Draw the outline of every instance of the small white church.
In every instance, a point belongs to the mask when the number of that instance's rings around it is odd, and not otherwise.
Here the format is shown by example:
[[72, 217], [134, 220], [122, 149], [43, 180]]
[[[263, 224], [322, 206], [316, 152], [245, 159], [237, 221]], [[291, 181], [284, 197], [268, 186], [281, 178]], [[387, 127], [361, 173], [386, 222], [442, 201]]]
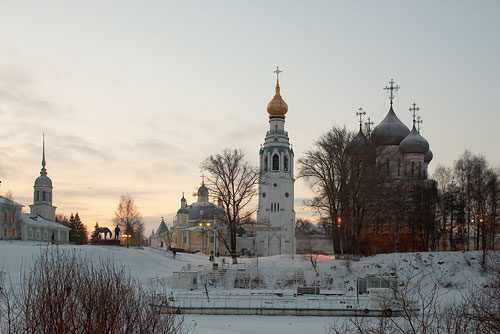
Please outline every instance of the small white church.
[[2, 227], [1, 234], [1, 239], [20, 240], [29, 240], [47, 242], [51, 242], [53, 237], [55, 243], [68, 243], [70, 228], [56, 222], [55, 217], [56, 207], [52, 205], [53, 195], [53, 188], [51, 179], [47, 176], [45, 156], [45, 146], [43, 141], [43, 147], [42, 168], [39, 177], [35, 180], [34, 189], [33, 204], [29, 205], [30, 209], [30, 213], [22, 213], [22, 209], [23, 205], [0, 195], [0, 212], [2, 213], [1, 222]]

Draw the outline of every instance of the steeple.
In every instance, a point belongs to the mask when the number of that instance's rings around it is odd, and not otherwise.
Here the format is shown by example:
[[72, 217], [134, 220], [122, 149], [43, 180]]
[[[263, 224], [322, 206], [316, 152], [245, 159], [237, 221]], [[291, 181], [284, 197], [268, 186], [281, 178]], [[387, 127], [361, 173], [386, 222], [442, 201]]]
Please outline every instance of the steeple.
[[40, 172], [40, 176], [35, 180], [34, 187], [34, 201], [32, 205], [30, 205], [30, 213], [33, 215], [38, 215], [42, 217], [51, 221], [55, 221], [55, 212], [56, 208], [52, 204], [53, 197], [52, 194], [53, 188], [51, 179], [47, 175], [46, 167], [45, 150], [45, 136], [43, 133], [42, 150], [42, 168]]
[[43, 138], [42, 161], [42, 168], [40, 173], [42, 177], [43, 176], [46, 177], [47, 173], [45, 168], [46, 164], [45, 157], [45, 135], [43, 132]]

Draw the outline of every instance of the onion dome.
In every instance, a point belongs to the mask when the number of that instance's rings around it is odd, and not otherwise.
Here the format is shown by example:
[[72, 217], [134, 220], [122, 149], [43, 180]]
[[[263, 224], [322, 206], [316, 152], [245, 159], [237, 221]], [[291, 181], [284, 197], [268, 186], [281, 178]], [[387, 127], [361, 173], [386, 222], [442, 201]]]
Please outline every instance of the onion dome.
[[406, 125], [402, 123], [396, 115], [391, 106], [390, 111], [381, 123], [375, 127], [371, 133], [371, 141], [376, 147], [386, 145], [399, 145], [404, 138], [408, 135], [410, 131]]
[[270, 118], [277, 117], [279, 117], [284, 118], [286, 113], [287, 113], [288, 107], [284, 100], [282, 98], [280, 94], [280, 88], [279, 83], [277, 80], [276, 89], [276, 93], [272, 100], [268, 103], [267, 108], [268, 113]]
[[347, 146], [346, 150], [349, 155], [358, 156], [363, 156], [365, 155], [370, 158], [375, 158], [376, 153], [375, 148], [360, 129], [357, 135], [353, 139]]
[[414, 125], [412, 130], [409, 134], [399, 145], [399, 150], [401, 154], [416, 153], [426, 154], [429, 150], [429, 145], [426, 139], [420, 135], [420, 133], [416, 129]]
[[425, 155], [424, 158], [424, 162], [426, 163], [430, 163], [433, 158], [433, 154], [431, 150], [429, 149]]

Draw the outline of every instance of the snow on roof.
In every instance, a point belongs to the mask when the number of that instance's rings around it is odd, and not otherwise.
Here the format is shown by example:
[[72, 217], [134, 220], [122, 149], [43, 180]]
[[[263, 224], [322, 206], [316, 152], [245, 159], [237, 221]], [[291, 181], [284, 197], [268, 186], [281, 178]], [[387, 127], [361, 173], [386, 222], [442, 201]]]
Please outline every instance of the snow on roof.
[[57, 229], [66, 230], [70, 230], [72, 229], [68, 227], [58, 223], [57, 222], [48, 220], [38, 215], [33, 215], [25, 213], [22, 213], [21, 216], [23, 223], [29, 226], [35, 227], [39, 227]]
[[0, 196], [0, 204], [11, 205], [22, 207], [25, 206], [21, 204], [9, 199], [2, 196]]

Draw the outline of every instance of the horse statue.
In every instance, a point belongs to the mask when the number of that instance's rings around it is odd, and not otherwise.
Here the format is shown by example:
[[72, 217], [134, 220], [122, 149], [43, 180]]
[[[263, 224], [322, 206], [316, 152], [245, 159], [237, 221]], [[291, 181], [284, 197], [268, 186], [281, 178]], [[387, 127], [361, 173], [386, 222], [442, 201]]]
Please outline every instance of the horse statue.
[[112, 237], [112, 233], [110, 229], [106, 227], [97, 227], [96, 229], [95, 227], [95, 232], [99, 233], [97, 234], [104, 233], [104, 240], [106, 240], [106, 237], [109, 232], [109, 236], [110, 240]]

